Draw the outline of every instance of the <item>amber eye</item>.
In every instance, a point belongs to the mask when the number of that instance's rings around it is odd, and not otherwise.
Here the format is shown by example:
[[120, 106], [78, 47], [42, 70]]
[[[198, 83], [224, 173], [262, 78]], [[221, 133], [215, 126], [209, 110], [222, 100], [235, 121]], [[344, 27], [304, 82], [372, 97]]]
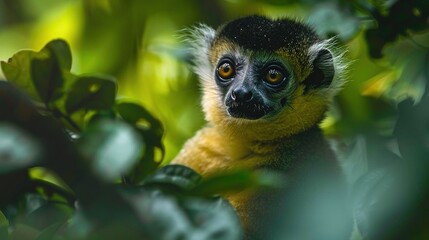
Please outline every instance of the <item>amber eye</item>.
[[228, 62], [223, 62], [225, 63], [220, 64], [217, 70], [218, 72], [219, 77], [221, 77], [223, 79], [228, 79], [233, 77], [235, 73], [235, 71], [232, 65]]
[[276, 69], [269, 69], [265, 77], [265, 79], [268, 83], [273, 84], [279, 84], [284, 78], [283, 74], [278, 70]]

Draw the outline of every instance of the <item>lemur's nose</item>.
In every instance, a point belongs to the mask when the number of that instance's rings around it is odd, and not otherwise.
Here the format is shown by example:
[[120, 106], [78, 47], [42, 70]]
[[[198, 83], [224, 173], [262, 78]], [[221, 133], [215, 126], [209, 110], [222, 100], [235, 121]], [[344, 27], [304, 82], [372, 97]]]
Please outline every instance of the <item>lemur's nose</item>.
[[231, 94], [232, 101], [233, 100], [237, 102], [248, 102], [252, 100], [253, 96], [252, 92], [246, 88], [244, 87], [241, 87], [234, 89]]

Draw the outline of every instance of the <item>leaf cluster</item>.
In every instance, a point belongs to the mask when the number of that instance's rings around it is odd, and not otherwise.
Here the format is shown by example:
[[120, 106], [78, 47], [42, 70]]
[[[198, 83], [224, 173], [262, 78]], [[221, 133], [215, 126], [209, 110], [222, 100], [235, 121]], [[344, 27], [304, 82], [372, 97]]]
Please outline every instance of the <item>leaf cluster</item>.
[[408, 0], [400, 0], [396, 1], [393, 1], [380, 6], [376, 4], [370, 5], [371, 4], [362, 5], [365, 10], [376, 22], [376, 26], [366, 31], [365, 34], [366, 40], [371, 43], [369, 45], [369, 52], [372, 58], [380, 58], [383, 56], [382, 51], [385, 45], [393, 42], [401, 36], [409, 36], [413, 33], [419, 32], [427, 29], [428, 25], [429, 11], [429, 5], [428, 1], [420, 0], [406, 1]]
[[[76, 75], [70, 72], [72, 61], [71, 52], [67, 42], [59, 39], [50, 42], [39, 52], [24, 50], [17, 53], [6, 62], [0, 63], [8, 81], [0, 81], [0, 174], [0, 235], [1, 239], [211, 239], [238, 239], [241, 235], [238, 219], [233, 209], [226, 200], [214, 194], [230, 189], [242, 189], [257, 181], [255, 176], [247, 172], [231, 173], [227, 176], [204, 180], [196, 173], [187, 167], [171, 165], [161, 168], [160, 164], [164, 151], [162, 142], [163, 128], [160, 121], [138, 103], [116, 100], [117, 84], [113, 77], [102, 75]], [[226, 184], [222, 179], [229, 179]]]
[[410, 99], [400, 102], [395, 112], [398, 120], [394, 123], [393, 134], [381, 135], [374, 132], [364, 134], [354, 142], [348, 154], [350, 162], [356, 167], [366, 165], [366, 170], [353, 169], [364, 172], [353, 182], [351, 198], [356, 222], [363, 239], [426, 239], [429, 233], [425, 227], [429, 221], [427, 214], [429, 198], [429, 184], [428, 163], [429, 150], [427, 128], [429, 124], [429, 116], [426, 110], [429, 100], [427, 92], [421, 102], [417, 103]]

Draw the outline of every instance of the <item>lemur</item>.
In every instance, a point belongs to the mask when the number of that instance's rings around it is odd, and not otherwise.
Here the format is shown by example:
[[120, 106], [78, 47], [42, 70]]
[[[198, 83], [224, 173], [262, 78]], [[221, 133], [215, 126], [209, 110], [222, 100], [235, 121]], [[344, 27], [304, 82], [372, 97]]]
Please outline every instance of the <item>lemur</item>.
[[[319, 224], [314, 218], [299, 215], [311, 208], [303, 207], [299, 212], [295, 206], [301, 202], [310, 201], [327, 195], [339, 208], [343, 193], [343, 182], [341, 170], [334, 154], [325, 138], [319, 126], [333, 98], [343, 85], [341, 55], [334, 54], [329, 40], [321, 40], [312, 28], [300, 22], [285, 18], [275, 19], [255, 15], [237, 19], [223, 25], [216, 30], [206, 25], [200, 25], [191, 30], [190, 41], [194, 58], [194, 71], [199, 76], [202, 87], [202, 106], [208, 124], [196, 133], [184, 146], [172, 163], [186, 165], [204, 176], [236, 168], [246, 168], [257, 171], [269, 170], [283, 174], [287, 180], [286, 186], [280, 190], [266, 190], [244, 191], [226, 196], [237, 211], [245, 231], [245, 238], [250, 239], [274, 239], [279, 229], [273, 228], [273, 221], [293, 239], [343, 239], [347, 235], [322, 233], [326, 230], [317, 231], [313, 235], [304, 233], [313, 229], [300, 230]], [[291, 215], [284, 218], [275, 214], [281, 212]], [[330, 194], [318, 193], [324, 188]]]

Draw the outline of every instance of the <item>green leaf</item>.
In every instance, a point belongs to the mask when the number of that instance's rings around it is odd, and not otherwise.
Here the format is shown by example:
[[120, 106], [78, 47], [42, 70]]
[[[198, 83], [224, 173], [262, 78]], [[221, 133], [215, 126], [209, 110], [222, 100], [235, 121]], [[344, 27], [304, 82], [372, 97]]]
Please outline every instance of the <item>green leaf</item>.
[[[416, 102], [420, 101], [425, 93], [425, 88], [427, 88], [428, 82], [428, 76], [426, 71], [428, 71], [428, 59], [429, 51], [421, 51], [419, 48], [410, 50], [411, 53], [404, 57], [401, 62], [403, 65], [399, 67], [403, 68], [400, 75], [399, 79], [394, 83], [390, 93], [396, 100], [404, 100], [407, 98], [413, 98]], [[394, 51], [396, 50], [396, 55], [400, 55], [397, 52], [402, 51], [397, 48], [392, 50]]]
[[[129, 176], [129, 180], [134, 183], [138, 183], [148, 175], [153, 173], [158, 167], [164, 155], [165, 151], [162, 141], [163, 129], [161, 122], [157, 119], [142, 106], [134, 103], [127, 102], [123, 102], [116, 105], [116, 109], [119, 115], [126, 121], [133, 125], [138, 130], [145, 141], [146, 145], [146, 151], [144, 156]], [[158, 149], [161, 153], [159, 158], [157, 158], [156, 152]]]
[[376, 228], [373, 227], [374, 221], [380, 217], [381, 210], [385, 210], [384, 204], [382, 200], [382, 194], [386, 192], [386, 186], [381, 184], [389, 173], [385, 168], [367, 172], [359, 179], [355, 183], [353, 187], [353, 199], [355, 215], [355, 219], [357, 227], [362, 235], [368, 237], [371, 233], [376, 231]]
[[412, 99], [408, 99], [398, 104], [399, 117], [395, 129], [395, 135], [397, 138], [399, 150], [404, 159], [409, 163], [411, 167], [424, 170], [428, 167], [429, 145], [427, 144], [429, 141], [429, 112], [426, 110], [429, 103], [429, 97], [427, 94], [420, 103], [413, 105], [414, 103]]
[[239, 191], [251, 187], [278, 187], [280, 183], [285, 182], [280, 176], [270, 172], [253, 172], [246, 170], [233, 170], [217, 174], [204, 179], [192, 169], [182, 165], [170, 164], [158, 170], [154, 174], [150, 176], [143, 182], [143, 186], [148, 187], [156, 187], [163, 190], [168, 190], [174, 192], [178, 192], [187, 193], [193, 195], [207, 196], [234, 191]]
[[[150, 144], [150, 138], [146, 137], [146, 135], [140, 131], [140, 132], [144, 139], [146, 144], [145, 151], [143, 156], [138, 163], [127, 176], [127, 181], [128, 179], [131, 184], [140, 184], [142, 180], [143, 180], [149, 175], [154, 173], [158, 168], [161, 163], [161, 160], [157, 160], [155, 152], [156, 152], [157, 148]], [[161, 157], [163, 157], [164, 151], [163, 146], [161, 149]], [[145, 140], [149, 138], [149, 141]]]
[[227, 200], [218, 197], [214, 198], [191, 198], [193, 197], [184, 199], [182, 207], [194, 227], [189, 233], [189, 239], [222, 239], [226, 240], [243, 239], [240, 222], [234, 209]]
[[23, 222], [27, 225], [33, 227], [37, 229], [45, 229], [51, 226], [51, 225], [59, 222], [64, 223], [72, 214], [73, 209], [69, 206], [61, 203], [45, 202], [41, 206], [27, 214]]
[[9, 222], [8, 220], [0, 210], [0, 239], [2, 239], [7, 240], [9, 235], [8, 232]]
[[148, 191], [146, 189], [128, 196], [137, 213], [141, 215], [140, 218], [145, 219], [145, 225], [150, 226], [147, 230], [151, 239], [200, 239], [204, 240], [213, 239], [217, 239], [236, 240], [241, 239], [242, 235], [239, 221], [234, 209], [225, 199], [219, 198], [211, 198], [193, 197], [185, 196], [178, 198], [174, 195], [166, 193], [157, 189]]
[[107, 110], [100, 110], [96, 112], [91, 116], [89, 120], [88, 119], [86, 125], [90, 125], [100, 120], [105, 119], [115, 120], [117, 116], [116, 117], [116, 112], [112, 110], [114, 109], [109, 109]]
[[147, 187], [150, 186], [156, 186], [160, 187], [164, 189], [169, 188], [170, 190], [175, 188], [181, 191], [189, 191], [193, 189], [201, 182], [202, 178], [200, 175], [190, 168], [182, 165], [175, 165], [171, 164], [173, 165], [168, 165], [158, 170], [154, 174], [150, 176], [144, 181], [143, 185]]
[[236, 171], [216, 174], [206, 179], [194, 189], [193, 188], [193, 192], [200, 195], [204, 195], [209, 196], [214, 194], [218, 194], [222, 192], [233, 190], [243, 190], [253, 185], [255, 181], [254, 176], [250, 171], [242, 170], [238, 170]]
[[61, 39], [57, 39], [51, 41], [43, 48], [41, 52], [48, 52], [53, 55], [58, 62], [61, 69], [69, 71], [71, 70], [72, 62], [72, 56], [70, 48], [67, 42]]
[[23, 50], [16, 53], [6, 62], [2, 61], [1, 64], [2, 69], [7, 79], [12, 82], [27, 93], [32, 99], [47, 103], [60, 97], [61, 95], [61, 88], [66, 78], [64, 72], [70, 72], [72, 61], [70, 48], [66, 42], [62, 40], [54, 40], [50, 42], [39, 52], [28, 50]]
[[101, 179], [111, 181], [116, 180], [129, 171], [138, 161], [144, 149], [144, 144], [142, 139], [138, 133], [131, 127], [129, 125], [119, 121], [109, 120], [99, 120], [93, 125], [88, 127], [87, 131], [83, 133], [82, 137], [78, 140], [79, 147], [82, 153], [88, 160], [94, 171]]
[[192, 190], [192, 193], [197, 195], [210, 196], [216, 194], [224, 193], [241, 191], [253, 187], [278, 187], [280, 183], [286, 182], [278, 175], [273, 173], [267, 172], [255, 172], [247, 170], [237, 169], [212, 175], [205, 179], [197, 186]]
[[154, 137], [161, 138], [163, 133], [162, 123], [157, 119], [148, 111], [142, 106], [134, 103], [127, 102], [123, 102], [116, 105], [117, 110], [120, 116], [126, 121], [135, 125], [139, 128], [144, 129], [151, 129], [154, 134]]
[[40, 97], [44, 103], [48, 103], [59, 98], [62, 94], [61, 89], [64, 83], [64, 79], [61, 68], [57, 59], [53, 55], [52, 53], [46, 53], [35, 56], [31, 62], [31, 74], [33, 81], [35, 87]]
[[70, 71], [72, 62], [71, 52], [67, 43], [63, 40], [58, 39], [50, 42], [38, 53], [31, 62], [31, 74], [34, 85], [41, 99], [46, 103], [48, 103], [61, 97], [62, 95], [62, 88], [66, 79], [67, 74], [65, 73]]
[[[427, 208], [427, 180], [414, 171], [409, 171], [409, 163], [402, 162], [399, 164], [390, 166], [386, 168], [381, 168], [371, 171], [364, 175], [354, 184], [352, 194], [355, 220], [356, 224], [364, 239], [426, 239], [417, 237], [419, 231], [428, 231], [425, 225], [428, 221], [428, 217], [424, 214], [422, 210]], [[391, 220], [396, 218], [396, 222]]]
[[69, 219], [67, 227], [64, 232], [65, 232], [66, 239], [88, 239], [89, 232], [90, 232], [93, 227], [94, 224], [90, 220], [87, 215], [82, 212], [82, 209], [77, 209], [74, 213], [72, 217]]
[[1, 67], [6, 78], [8, 80], [17, 86], [24, 91], [33, 99], [39, 101], [41, 100], [38, 94], [32, 81], [31, 73], [30, 69], [30, 65], [33, 58], [39, 54], [35, 52], [30, 50], [22, 50], [13, 55], [7, 62], [1, 60]]
[[20, 169], [35, 165], [41, 157], [41, 153], [42, 153], [40, 144], [30, 135], [14, 125], [9, 123], [4, 122], [0, 124], [0, 175], [19, 169]]
[[116, 82], [113, 78], [109, 77], [93, 76], [82, 76], [77, 78], [75, 82], [71, 87], [67, 96], [65, 104], [66, 112], [71, 113], [81, 109], [102, 110], [107, 110], [113, 106], [116, 95], [117, 87]]

